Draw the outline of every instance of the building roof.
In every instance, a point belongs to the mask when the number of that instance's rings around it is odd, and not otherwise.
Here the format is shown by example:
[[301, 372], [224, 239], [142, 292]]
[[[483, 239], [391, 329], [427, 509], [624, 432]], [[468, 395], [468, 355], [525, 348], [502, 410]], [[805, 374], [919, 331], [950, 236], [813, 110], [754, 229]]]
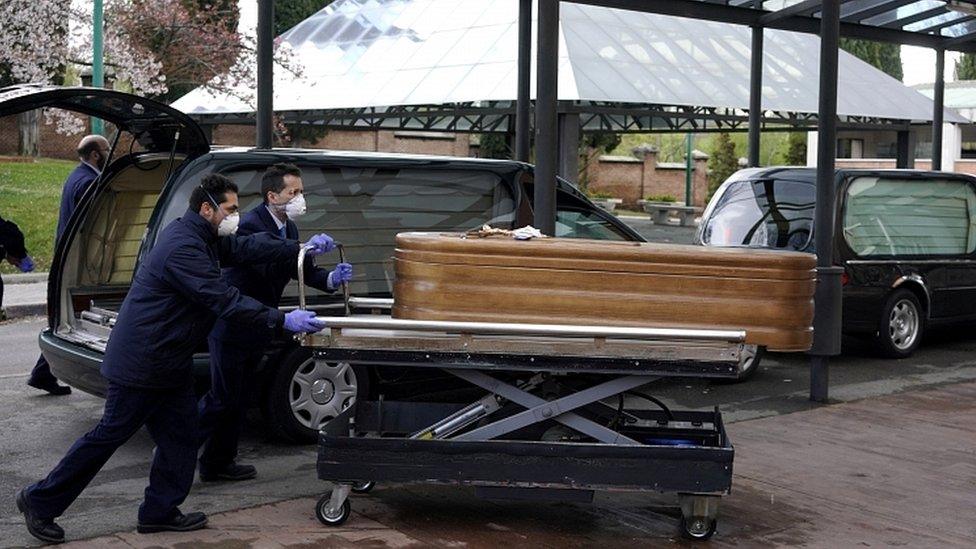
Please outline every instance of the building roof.
[[[963, 80], [965, 81], [945, 82], [944, 102], [945, 106], [954, 109], [976, 109], [976, 80]], [[934, 83], [927, 83], [912, 86], [922, 94], [929, 98], [934, 97]]]
[[[443, 105], [515, 100], [517, 79], [517, 0], [487, 0], [467, 3], [448, 0], [338, 0], [282, 35], [304, 67], [301, 78], [276, 69], [274, 106], [276, 111], [302, 111], [414, 105]], [[749, 102], [750, 29], [744, 26], [569, 3], [560, 5], [559, 99], [564, 101], [746, 110]], [[815, 114], [818, 110], [819, 39], [816, 35], [766, 29], [764, 49], [763, 109], [783, 113]], [[917, 122], [931, 121], [933, 104], [929, 98], [849, 54], [840, 51], [837, 114], [842, 117], [869, 117]], [[238, 96], [247, 96], [247, 89], [225, 94], [196, 89], [173, 104], [189, 114], [248, 113], [255, 109]], [[945, 122], [966, 122], [958, 113], [946, 111]]]

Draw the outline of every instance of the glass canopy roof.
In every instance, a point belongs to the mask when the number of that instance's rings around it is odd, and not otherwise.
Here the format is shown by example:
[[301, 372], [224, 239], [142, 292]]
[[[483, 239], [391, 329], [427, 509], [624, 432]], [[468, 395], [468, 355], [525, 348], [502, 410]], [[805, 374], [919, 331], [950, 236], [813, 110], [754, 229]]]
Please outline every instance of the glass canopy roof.
[[[291, 45], [302, 65], [301, 78], [280, 69], [275, 72], [275, 111], [300, 111], [407, 105], [442, 105], [514, 100], [516, 96], [517, 24], [518, 0], [338, 0], [280, 36]], [[746, 26], [564, 2], [560, 7], [559, 100], [570, 101], [748, 109], [751, 30]], [[764, 46], [763, 107], [768, 112], [817, 113], [819, 37], [809, 34], [767, 28]], [[931, 121], [933, 101], [842, 50], [839, 57], [838, 115], [918, 121]], [[247, 90], [218, 95], [198, 88], [173, 104], [177, 108], [191, 114], [252, 113], [253, 106], [240, 98]], [[945, 116], [946, 123], [966, 121], [950, 110]], [[901, 9], [922, 9], [921, 2], [901, 2]], [[856, 1], [843, 5], [848, 11]]]

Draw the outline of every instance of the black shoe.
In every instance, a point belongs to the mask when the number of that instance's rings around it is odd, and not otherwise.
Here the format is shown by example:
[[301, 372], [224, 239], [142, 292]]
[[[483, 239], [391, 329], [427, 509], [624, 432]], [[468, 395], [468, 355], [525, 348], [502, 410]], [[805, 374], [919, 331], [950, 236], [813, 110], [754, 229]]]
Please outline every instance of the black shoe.
[[27, 529], [29, 533], [38, 539], [50, 543], [60, 543], [64, 542], [64, 530], [51, 519], [41, 519], [35, 516], [30, 508], [22, 489], [16, 493], [16, 504], [18, 509], [24, 516]]
[[58, 384], [57, 380], [52, 378], [44, 381], [33, 380], [33, 379], [28, 380], [27, 385], [37, 389], [45, 391], [52, 395], [59, 396], [69, 395], [72, 392], [70, 387]]
[[219, 470], [205, 472], [201, 468], [200, 475], [201, 481], [206, 482], [231, 481], [239, 481], [252, 479], [256, 477], [257, 472], [255, 466], [232, 463]]
[[137, 528], [137, 532], [143, 534], [172, 531], [173, 532], [187, 532], [202, 529], [206, 527], [208, 520], [206, 515], [201, 512], [195, 512], [185, 515], [179, 513], [168, 521], [157, 523], [138, 523]]

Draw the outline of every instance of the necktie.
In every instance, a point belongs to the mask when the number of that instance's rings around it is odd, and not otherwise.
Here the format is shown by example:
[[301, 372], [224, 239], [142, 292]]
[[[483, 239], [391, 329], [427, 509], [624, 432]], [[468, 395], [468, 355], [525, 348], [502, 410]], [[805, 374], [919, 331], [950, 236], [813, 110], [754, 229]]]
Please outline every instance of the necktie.
[[286, 226], [284, 225], [280, 227], [279, 232], [281, 237], [283, 238], [287, 238], [286, 233]]

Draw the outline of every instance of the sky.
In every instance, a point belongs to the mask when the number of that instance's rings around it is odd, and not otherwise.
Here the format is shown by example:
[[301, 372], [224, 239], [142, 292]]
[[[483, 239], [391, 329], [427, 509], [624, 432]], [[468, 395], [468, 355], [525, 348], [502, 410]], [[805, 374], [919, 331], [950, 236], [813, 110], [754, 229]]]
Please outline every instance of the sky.
[[[931, 49], [912, 46], [901, 46], [901, 55], [904, 75], [903, 83], [909, 86], [922, 83], [932, 83], [935, 78], [935, 52]], [[944, 81], [954, 81], [954, 65], [960, 54], [956, 52], [946, 52]]]

